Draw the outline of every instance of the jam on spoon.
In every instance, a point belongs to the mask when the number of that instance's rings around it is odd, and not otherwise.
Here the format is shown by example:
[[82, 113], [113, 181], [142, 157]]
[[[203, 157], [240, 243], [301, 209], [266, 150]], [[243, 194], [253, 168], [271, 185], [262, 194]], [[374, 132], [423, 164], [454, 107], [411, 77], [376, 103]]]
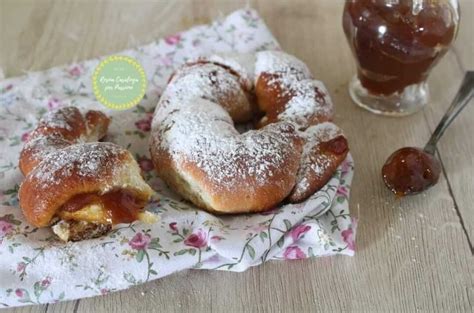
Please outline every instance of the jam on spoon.
[[382, 169], [383, 178], [388, 188], [398, 196], [404, 196], [421, 192], [436, 184], [440, 176], [441, 168], [437, 159], [432, 155], [419, 148], [409, 147], [404, 147], [393, 153], [388, 159]]
[[457, 116], [462, 111], [474, 94], [474, 71], [468, 71], [465, 75], [464, 79], [458, 92], [450, 107], [441, 120], [424, 149], [409, 147], [402, 148], [393, 153], [387, 160], [382, 169], [382, 173], [383, 179], [387, 187], [398, 196], [402, 196], [414, 194], [421, 192], [436, 184], [439, 178], [441, 170], [440, 162], [435, 158], [436, 144], [443, 134], [446, 129]]

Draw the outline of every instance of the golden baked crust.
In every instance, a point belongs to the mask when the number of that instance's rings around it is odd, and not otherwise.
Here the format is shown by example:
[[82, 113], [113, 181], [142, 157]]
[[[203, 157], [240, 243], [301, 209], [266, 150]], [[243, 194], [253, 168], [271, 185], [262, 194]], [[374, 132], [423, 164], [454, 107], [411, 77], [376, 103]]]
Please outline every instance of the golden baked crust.
[[36, 167], [24, 180], [19, 191], [20, 205], [27, 220], [32, 224], [38, 227], [48, 226], [53, 217], [63, 204], [75, 195], [91, 193], [103, 194], [116, 189], [124, 189], [136, 191], [140, 198], [150, 198], [152, 191], [149, 186], [145, 183], [140, 175], [140, 169], [130, 152], [112, 143], [83, 143], [69, 146], [51, 154]]
[[306, 150], [305, 148], [302, 154], [295, 185], [287, 200], [294, 203], [303, 201], [315, 192], [323, 187], [332, 176], [338, 166], [346, 157], [349, 150], [347, 141], [342, 132], [337, 126], [328, 122], [326, 122], [309, 127], [304, 133]]
[[[207, 156], [206, 160], [207, 166], [196, 166], [196, 160], [184, 160], [180, 162], [174, 162], [173, 157], [166, 148], [161, 150], [158, 137], [153, 137], [151, 147], [151, 155], [159, 176], [184, 197], [200, 207], [212, 212], [225, 213], [248, 212], [257, 212], [270, 209], [288, 195], [296, 183], [296, 175], [299, 165], [299, 158], [302, 150], [303, 142], [291, 124], [273, 124], [257, 132], [248, 133], [240, 140], [226, 138], [222, 140], [227, 140], [235, 146], [235, 150], [230, 150], [224, 147], [221, 151], [215, 151], [221, 156], [212, 158]], [[270, 138], [270, 142], [259, 146], [261, 150], [259, 155], [255, 155], [252, 150], [255, 144]], [[207, 154], [203, 151], [197, 150], [197, 155]], [[271, 158], [278, 158], [278, 162], [271, 162]], [[245, 146], [246, 142], [251, 142], [251, 146]], [[207, 175], [210, 171], [214, 175]], [[226, 169], [225, 164], [230, 166]]]
[[[199, 207], [212, 212], [223, 213], [259, 212], [270, 209], [285, 199], [295, 202], [304, 200], [327, 182], [348, 152], [347, 142], [337, 126], [329, 122], [333, 116], [332, 104], [326, 90], [321, 82], [313, 80], [310, 71], [303, 62], [283, 52], [263, 51], [256, 54], [246, 54], [221, 56], [215, 55], [188, 63], [173, 74], [156, 108], [152, 126], [150, 149], [152, 159], [159, 176], [176, 191]], [[234, 123], [248, 122], [263, 115], [257, 124], [257, 129], [240, 134], [234, 127]], [[334, 139], [324, 135], [327, 128], [342, 138], [337, 140], [339, 149], [324, 149], [325, 143]], [[322, 160], [318, 166], [310, 167], [304, 160]], [[321, 125], [318, 131], [309, 130], [315, 125]], [[261, 114], [256, 115], [256, 107]]]
[[91, 142], [98, 141], [104, 137], [107, 131], [110, 121], [110, 119], [101, 112], [92, 110], [87, 112], [84, 117], [76, 107], [65, 107], [58, 110], [52, 111], [43, 116], [36, 128], [31, 134], [28, 141], [23, 148], [20, 154], [19, 163], [19, 168], [25, 176], [39, 164], [50, 153], [79, 142]]
[[[129, 151], [115, 144], [97, 141], [105, 136], [110, 121], [102, 112], [90, 111], [83, 115], [76, 107], [65, 107], [44, 116], [21, 152], [19, 162], [21, 171], [27, 176], [20, 186], [19, 194], [20, 206], [28, 222], [37, 227], [45, 227], [55, 224], [53, 229], [62, 240], [76, 240], [95, 237], [107, 232], [116, 221], [113, 217], [124, 215], [127, 222], [136, 215], [130, 216], [125, 207], [137, 209], [137, 220], [139, 211], [149, 200], [153, 192], [141, 176], [141, 170]], [[114, 203], [115, 198], [120, 202], [124, 194], [131, 195], [124, 203]], [[94, 214], [88, 213], [92, 206], [104, 214]], [[67, 209], [73, 208], [74, 212], [62, 212]], [[109, 197], [113, 192], [114, 198]], [[109, 207], [111, 202], [114, 207]]]

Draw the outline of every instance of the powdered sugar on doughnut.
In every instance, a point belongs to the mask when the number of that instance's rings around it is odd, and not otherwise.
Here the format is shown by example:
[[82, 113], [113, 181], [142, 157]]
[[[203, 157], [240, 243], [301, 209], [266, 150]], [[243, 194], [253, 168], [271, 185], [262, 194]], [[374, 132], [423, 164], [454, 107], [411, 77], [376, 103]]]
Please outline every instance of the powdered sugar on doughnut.
[[237, 132], [229, 115], [220, 105], [201, 98], [183, 105], [179, 110], [171, 115], [166, 119], [162, 120], [157, 133], [160, 137], [161, 147], [170, 153], [177, 164], [181, 165], [191, 161], [207, 174], [210, 180], [214, 182], [215, 186], [230, 189], [238, 183], [249, 179], [260, 185], [266, 184], [267, 178], [274, 175], [284, 161], [287, 151], [291, 148], [293, 139], [291, 134], [292, 126], [286, 123], [273, 124], [260, 131], [249, 131], [243, 134]]
[[330, 120], [333, 114], [333, 105], [326, 89], [322, 82], [315, 80], [303, 80], [292, 83], [290, 91], [294, 94], [285, 106], [285, 110], [277, 116], [279, 120], [291, 121], [299, 125], [300, 127], [305, 128], [315, 123], [314, 119], [317, 118], [324, 120]]
[[246, 90], [252, 90], [255, 70], [255, 54], [251, 53], [226, 53], [224, 54], [215, 54], [210, 56], [202, 57], [198, 58], [198, 61], [202, 61], [214, 63], [228, 68], [235, 72], [239, 76], [239, 80]]
[[290, 121], [296, 123], [298, 127], [304, 129], [317, 122], [331, 120], [333, 113], [332, 103], [322, 82], [312, 79], [312, 76], [308, 68], [304, 63], [292, 56], [282, 52], [272, 51], [257, 52], [256, 67], [256, 80], [262, 74], [267, 74], [266, 81], [269, 88], [274, 88], [279, 91], [278, 96], [290, 99], [278, 115], [278, 120]]
[[[241, 112], [251, 112], [252, 110], [245, 93], [242, 89], [236, 77], [230, 74], [223, 67], [209, 63], [207, 64], [201, 64], [186, 66], [181, 69], [176, 73], [163, 94], [161, 103], [166, 105], [165, 101], [176, 103], [174, 102], [188, 103], [200, 98], [205, 99], [222, 104], [226, 110], [232, 114], [234, 111]], [[170, 111], [183, 106], [177, 103], [176, 106], [172, 105], [168, 106], [165, 110], [157, 110], [156, 114], [162, 116], [157, 118], [159, 120], [168, 114]]]
[[[157, 105], [152, 125], [152, 158], [160, 176], [187, 198], [200, 206], [223, 212], [246, 212], [249, 208], [241, 205], [239, 198], [231, 200], [231, 209], [228, 202], [219, 199], [230, 199], [234, 192], [252, 200], [251, 193], [258, 189], [265, 194], [269, 189], [274, 196], [271, 201], [280, 201], [291, 192], [296, 178], [301, 186], [305, 185], [306, 175], [312, 171], [325, 176], [334, 164], [333, 160], [315, 159], [321, 157], [316, 153], [312, 153], [319, 140], [335, 135], [339, 131], [336, 126], [324, 123], [317, 127], [311, 126], [331, 119], [333, 113], [331, 101], [323, 84], [314, 80], [307, 66], [295, 57], [279, 51], [264, 51], [251, 55], [216, 55], [200, 58], [198, 62], [186, 65], [175, 73]], [[265, 127], [255, 130], [250, 130], [241, 134], [236, 130], [234, 122], [249, 122], [253, 115], [238, 121], [234, 113], [249, 109], [248, 113], [253, 114], [249, 101], [241, 102], [248, 91], [256, 88], [246, 86], [247, 76], [251, 84], [258, 84], [256, 93], [262, 102], [262, 108], [267, 115], [258, 124]], [[253, 210], [263, 210], [258, 205], [242, 199], [242, 203], [251, 204]], [[305, 152], [300, 151], [305, 141]], [[277, 202], [267, 202], [267, 207]], [[263, 91], [259, 88], [270, 88]]]
[[303, 152], [301, 156], [300, 168], [297, 175], [297, 183], [295, 187], [296, 190], [302, 190], [308, 188], [308, 183], [307, 178], [313, 176], [308, 174], [311, 172], [318, 178], [322, 176], [327, 171], [327, 167], [331, 164], [331, 160], [320, 154], [315, 153], [314, 149], [322, 142], [327, 142], [343, 134], [342, 130], [336, 125], [330, 122], [326, 122], [309, 127], [305, 132], [301, 133], [305, 140], [305, 144], [303, 148]]
[[289, 84], [291, 81], [296, 80], [311, 79], [312, 77], [311, 73], [306, 65], [300, 60], [291, 55], [278, 51], [264, 51], [260, 52], [257, 52], [256, 56], [255, 71], [255, 78], [258, 78], [259, 75], [264, 72], [268, 73], [277, 74]]

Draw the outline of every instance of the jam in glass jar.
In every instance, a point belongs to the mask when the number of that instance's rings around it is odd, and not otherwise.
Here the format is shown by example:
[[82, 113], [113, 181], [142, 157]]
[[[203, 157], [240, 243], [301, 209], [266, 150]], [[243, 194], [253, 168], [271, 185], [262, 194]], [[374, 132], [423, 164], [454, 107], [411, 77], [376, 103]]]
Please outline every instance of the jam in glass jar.
[[426, 80], [432, 68], [448, 50], [456, 35], [459, 22], [459, 9], [458, 0], [346, 0], [343, 16], [343, 27], [350, 46], [357, 62], [357, 73], [352, 80], [349, 87], [351, 97], [358, 105], [374, 113], [397, 116], [407, 115], [419, 111], [429, 100], [429, 90]]

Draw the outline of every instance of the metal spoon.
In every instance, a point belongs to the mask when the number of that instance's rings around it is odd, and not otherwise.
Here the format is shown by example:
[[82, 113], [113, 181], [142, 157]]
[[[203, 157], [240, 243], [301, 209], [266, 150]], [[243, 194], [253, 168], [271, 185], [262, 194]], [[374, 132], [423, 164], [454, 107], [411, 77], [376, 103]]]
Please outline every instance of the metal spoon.
[[436, 184], [439, 178], [441, 167], [440, 163], [435, 157], [436, 145], [446, 129], [458, 115], [466, 106], [469, 101], [474, 95], [474, 71], [468, 71], [465, 75], [463, 81], [459, 90], [451, 105], [439, 123], [425, 147], [423, 149], [412, 147], [405, 147], [398, 150], [391, 155], [387, 160], [382, 169], [382, 175], [385, 183], [390, 190], [399, 196], [404, 196], [421, 192]]

